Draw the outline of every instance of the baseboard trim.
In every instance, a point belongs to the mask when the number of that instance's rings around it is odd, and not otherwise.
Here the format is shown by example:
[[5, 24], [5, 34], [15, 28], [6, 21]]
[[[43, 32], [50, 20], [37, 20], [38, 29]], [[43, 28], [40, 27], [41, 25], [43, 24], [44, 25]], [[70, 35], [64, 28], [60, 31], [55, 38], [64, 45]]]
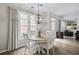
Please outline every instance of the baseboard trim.
[[[15, 50], [16, 50], [25, 46], [26, 45], [20, 45], [20, 46], [14, 49]], [[5, 50], [1, 50], [0, 53], [3, 53], [9, 51], [7, 49]], [[11, 51], [12, 51], [12, 50], [11, 49]]]
[[0, 53], [3, 53], [7, 51], [8, 50], [4, 50], [0, 51]]

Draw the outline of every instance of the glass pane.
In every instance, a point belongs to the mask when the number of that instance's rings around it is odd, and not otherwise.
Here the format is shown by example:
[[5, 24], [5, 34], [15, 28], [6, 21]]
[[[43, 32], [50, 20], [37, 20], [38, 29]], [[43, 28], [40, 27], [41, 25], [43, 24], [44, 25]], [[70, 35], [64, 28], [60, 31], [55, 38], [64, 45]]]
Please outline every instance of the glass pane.
[[28, 23], [27, 16], [28, 15], [21, 14], [20, 15], [20, 25], [28, 25], [28, 24], [27, 21]]
[[30, 18], [30, 30], [35, 31], [37, 30], [37, 25], [36, 21], [35, 16], [31, 15]]
[[30, 25], [31, 25], [35, 24], [36, 26], [36, 21], [35, 16], [31, 15], [33, 16], [30, 16]]
[[23, 33], [27, 33], [27, 30], [28, 26], [26, 25], [21, 25], [20, 29], [22, 30], [19, 32]]
[[31, 25], [30, 28], [30, 30], [35, 31], [37, 30], [37, 25]]

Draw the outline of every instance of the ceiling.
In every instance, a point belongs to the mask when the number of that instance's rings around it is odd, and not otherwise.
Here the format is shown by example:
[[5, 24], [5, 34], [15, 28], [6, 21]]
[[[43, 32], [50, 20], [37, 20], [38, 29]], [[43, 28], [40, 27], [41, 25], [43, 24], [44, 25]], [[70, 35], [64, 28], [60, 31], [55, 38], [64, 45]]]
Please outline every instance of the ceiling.
[[[53, 15], [54, 13], [54, 15], [61, 16], [66, 19], [78, 19], [79, 17], [79, 3], [40, 3], [40, 8], [39, 6], [40, 13], [47, 14], [51, 13], [49, 14]], [[12, 5], [26, 9], [35, 13], [37, 13], [38, 8], [38, 4], [36, 3], [12, 3], [14, 4], [10, 4]], [[32, 9], [32, 7], [33, 7], [33, 8]]]

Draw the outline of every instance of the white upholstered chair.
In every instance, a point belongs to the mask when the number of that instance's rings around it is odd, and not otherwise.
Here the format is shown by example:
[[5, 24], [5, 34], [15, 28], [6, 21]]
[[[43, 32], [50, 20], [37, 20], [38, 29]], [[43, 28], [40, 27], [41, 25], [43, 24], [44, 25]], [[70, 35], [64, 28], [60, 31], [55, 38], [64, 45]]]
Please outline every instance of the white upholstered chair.
[[[37, 51], [38, 48], [39, 47], [38, 44], [34, 40], [30, 39], [27, 34], [23, 33], [23, 36], [25, 41], [24, 42], [25, 42], [25, 54], [27, 53], [27, 54], [30, 54], [31, 55], [31, 54], [34, 54]], [[29, 50], [27, 51], [27, 49]], [[28, 53], [27, 52], [28, 52]]]
[[41, 49], [42, 48], [45, 48], [47, 51], [48, 56], [49, 55], [49, 51], [52, 47], [52, 51], [54, 55], [54, 45], [55, 33], [54, 33], [51, 31], [47, 31], [46, 34], [47, 40], [48, 38], [47, 42], [40, 44]]

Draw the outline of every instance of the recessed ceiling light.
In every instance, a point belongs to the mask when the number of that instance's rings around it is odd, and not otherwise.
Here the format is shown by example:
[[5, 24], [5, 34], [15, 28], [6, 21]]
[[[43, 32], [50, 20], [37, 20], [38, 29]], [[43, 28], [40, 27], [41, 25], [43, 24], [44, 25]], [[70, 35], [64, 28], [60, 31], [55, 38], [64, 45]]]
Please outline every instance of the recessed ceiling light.
[[30, 8], [35, 8], [33, 6]]
[[40, 6], [43, 6], [43, 4], [40, 4]]

